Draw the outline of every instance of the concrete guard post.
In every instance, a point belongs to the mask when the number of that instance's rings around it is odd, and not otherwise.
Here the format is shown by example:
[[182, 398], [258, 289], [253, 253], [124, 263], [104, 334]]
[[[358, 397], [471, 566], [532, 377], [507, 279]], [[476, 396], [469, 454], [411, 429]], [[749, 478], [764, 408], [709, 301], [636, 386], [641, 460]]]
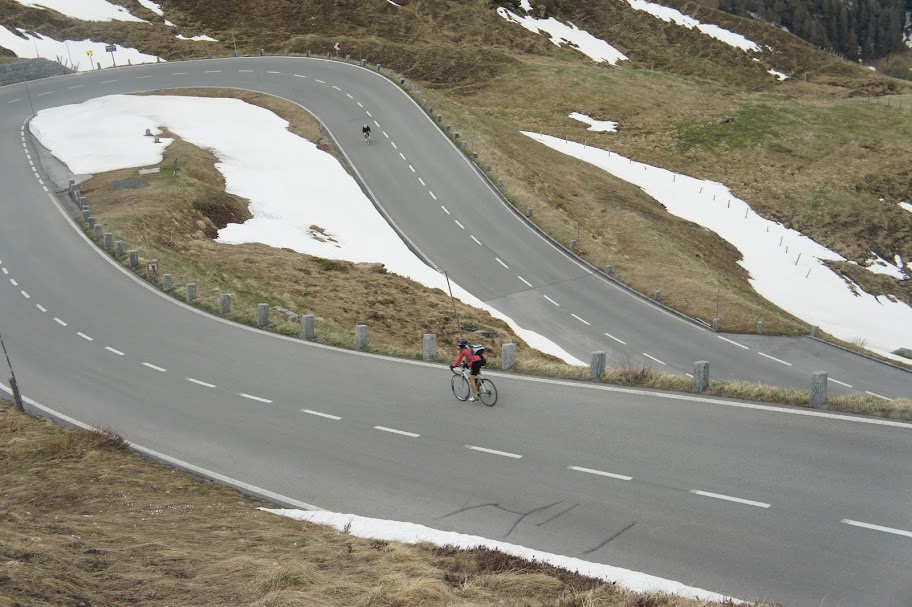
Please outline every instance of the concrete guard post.
[[197, 287], [196, 283], [187, 283], [186, 288], [186, 302], [190, 303], [197, 298]]
[[90, 230], [94, 230], [95, 224], [95, 218], [91, 216], [90, 215], [87, 219], [88, 225]]
[[824, 405], [827, 397], [827, 386], [828, 376], [827, 372], [821, 371], [817, 371], [812, 374], [810, 401], [811, 408], [818, 409]]
[[604, 373], [606, 365], [606, 351], [595, 351], [591, 353], [590, 374], [590, 380], [597, 381]]
[[693, 376], [693, 387], [692, 389], [694, 393], [701, 393], [709, 386], [709, 361], [694, 361]]
[[364, 350], [367, 346], [368, 342], [368, 326], [364, 324], [359, 324], [355, 326], [356, 345], [356, 349], [360, 351]]
[[173, 278], [171, 274], [163, 274], [163, 282], [162, 287], [163, 291], [168, 292], [172, 291], [173, 285]]
[[712, 329], [713, 331], [718, 333], [720, 331], [721, 325], [721, 319], [717, 317], [716, 317], [712, 319]]
[[508, 370], [514, 367], [516, 363], [516, 343], [504, 343], [502, 346], [502, 370]]
[[811, 337], [815, 337], [815, 339], [818, 335], [819, 329], [819, 327], [815, 325], [811, 327], [811, 331], [810, 333]]
[[758, 321], [757, 326], [757, 333], [762, 335], [763, 333], [763, 321]]
[[437, 334], [423, 334], [422, 351], [422, 356], [423, 360], [433, 360], [437, 354]]
[[124, 254], [124, 245], [123, 241], [117, 240], [119, 241], [114, 241], [114, 254], [116, 258], [121, 258]]
[[129, 250], [130, 268], [135, 268], [139, 265], [138, 258], [138, 250]]
[[103, 237], [103, 224], [99, 223], [96, 223], [94, 227], [94, 236], [96, 240], [101, 240]]
[[113, 247], [113, 237], [112, 233], [104, 233], [103, 237], [104, 239], [104, 248], [107, 250], [111, 250]]
[[262, 328], [268, 324], [268, 316], [269, 308], [268, 304], [264, 303], [260, 303], [257, 307], [257, 327]]
[[87, 209], [83, 209], [82, 213], [83, 223], [89, 224], [90, 214], [90, 213], [89, 209], [85, 208]]
[[315, 320], [313, 314], [307, 314], [301, 316], [301, 338], [311, 342], [315, 337]]
[[220, 296], [220, 312], [223, 316], [230, 312], [231, 300], [231, 294], [227, 293], [222, 293]]

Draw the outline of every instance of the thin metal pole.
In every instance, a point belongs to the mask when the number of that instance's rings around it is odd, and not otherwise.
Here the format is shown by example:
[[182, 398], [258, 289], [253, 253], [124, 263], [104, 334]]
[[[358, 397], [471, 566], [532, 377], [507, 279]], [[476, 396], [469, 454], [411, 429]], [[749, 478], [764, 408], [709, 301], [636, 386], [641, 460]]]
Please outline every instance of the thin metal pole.
[[10, 371], [11, 379], [10, 377], [11, 388], [13, 392], [14, 403], [17, 411], [24, 412], [24, 408], [21, 397], [15, 377], [11, 362], [1, 334], [0, 335], [0, 347], [2, 347]]
[[455, 303], [449, 278], [446, 269], [444, 272], [447, 282], [452, 305], [455, 318], [456, 318], [457, 326], [460, 337], [462, 337], [461, 325], [458, 314], [456, 310]]
[[30, 90], [28, 85], [28, 81], [25, 81], [25, 86], [27, 90], [27, 94], [33, 118], [36, 115], [35, 111], [30, 93]]
[[232, 40], [234, 47], [235, 56], [236, 58], [238, 57], [238, 53], [236, 43], [234, 35], [232, 31]]

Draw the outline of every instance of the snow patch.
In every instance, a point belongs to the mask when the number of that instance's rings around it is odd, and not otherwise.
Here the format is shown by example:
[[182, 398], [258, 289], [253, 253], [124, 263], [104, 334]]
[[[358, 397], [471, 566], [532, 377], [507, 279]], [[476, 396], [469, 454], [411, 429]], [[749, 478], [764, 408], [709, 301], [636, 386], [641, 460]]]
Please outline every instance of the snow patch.
[[875, 253], [871, 252], [873, 257], [867, 260], [864, 267], [869, 271], [875, 274], [887, 275], [897, 279], [902, 280], [907, 278], [902, 269], [903, 266], [901, 257], [898, 255], [895, 256], [895, 265], [885, 260]]
[[689, 29], [697, 29], [704, 34], [731, 46], [746, 51], [760, 52], [761, 50], [758, 45], [741, 35], [730, 31], [713, 24], [705, 24], [692, 17], [686, 15], [675, 9], [642, 0], [627, 0], [631, 7], [637, 10], [646, 12], [666, 22], [672, 22]]
[[783, 81], [789, 78], [789, 76], [783, 73], [777, 71], [773, 69], [770, 69], [766, 71], [769, 73], [778, 79], [778, 80]]
[[338, 530], [357, 537], [413, 544], [427, 542], [439, 546], [452, 546], [463, 549], [482, 547], [495, 550], [532, 561], [542, 562], [590, 577], [618, 584], [634, 592], [661, 592], [711, 602], [733, 601], [737, 604], [742, 603], [736, 599], [698, 588], [687, 586], [681, 583], [626, 569], [532, 549], [517, 545], [476, 536], [434, 529], [420, 524], [387, 520], [323, 511], [308, 511], [292, 509], [280, 509], [258, 508], [260, 510], [302, 521], [331, 526]]
[[912, 203], [906, 202], [898, 202], [899, 206], [905, 210], [911, 213], [912, 213]]
[[41, 9], [50, 9], [71, 18], [87, 21], [122, 21], [148, 23], [144, 20], [134, 16], [122, 7], [103, 0], [15, 0], [21, 5]]
[[612, 152], [536, 133], [524, 132], [527, 136], [556, 150], [592, 164], [616, 176], [640, 187], [673, 214], [711, 229], [742, 252], [740, 263], [750, 274], [750, 282], [760, 295], [787, 311], [835, 336], [850, 342], [860, 337], [866, 339], [871, 349], [891, 358], [894, 350], [912, 343], [912, 307], [886, 296], [874, 296], [858, 288], [854, 290], [823, 263], [829, 260], [845, 261], [841, 256], [799, 233], [757, 215], [746, 202], [735, 197], [724, 184], [697, 179], [633, 161]]
[[[316, 145], [287, 131], [288, 123], [270, 111], [233, 99], [116, 95], [93, 99], [84, 103], [42, 110], [30, 123], [31, 132], [75, 173], [97, 173], [116, 169], [160, 164], [167, 141], [159, 145], [143, 135], [148, 127], [156, 132], [165, 127], [191, 144], [211, 151], [218, 159], [217, 169], [224, 175], [227, 192], [249, 199], [252, 218], [243, 224], [230, 224], [218, 233], [217, 241], [228, 244], [258, 242], [324, 258], [383, 264], [391, 272], [405, 276], [425, 286], [447, 292], [446, 278], [416, 257], [374, 207], [358, 185], [333, 156], [318, 149]], [[546, 338], [521, 326], [454, 283], [453, 296], [508, 323], [514, 332], [533, 347], [581, 367], [586, 365]], [[314, 224], [325, 230], [318, 240], [309, 230]]]
[[527, 16], [520, 16], [500, 6], [496, 12], [508, 21], [519, 24], [528, 30], [538, 34], [543, 32], [551, 35], [551, 42], [558, 46], [566, 45], [579, 51], [598, 63], [607, 62], [613, 66], [619, 61], [629, 59], [619, 51], [602, 40], [571, 24], [564, 24], [553, 18], [539, 19]]
[[142, 6], [160, 16], [164, 15], [163, 11], [157, 3], [151, 0], [137, 0]]
[[[91, 71], [93, 66], [109, 67], [113, 65], [111, 54], [105, 51], [107, 43], [88, 40], [76, 41], [72, 40], [58, 41], [38, 33], [29, 34], [20, 29], [24, 38], [19, 36], [0, 25], [0, 46], [10, 50], [19, 58], [43, 58], [58, 62], [76, 71]], [[149, 63], [157, 62], [160, 58], [142, 53], [135, 49], [118, 46], [114, 57], [119, 65]], [[91, 59], [87, 56], [87, 51], [92, 51], [93, 55]]]
[[568, 115], [571, 118], [590, 125], [590, 127], [586, 130], [597, 132], [616, 132], [617, 123], [612, 121], [601, 121], [595, 120], [588, 116], [577, 112], [574, 112]]
[[179, 34], [174, 37], [181, 40], [196, 41], [205, 41], [218, 42], [217, 40], [206, 35], [200, 35], [192, 37], [186, 37], [180, 34]]

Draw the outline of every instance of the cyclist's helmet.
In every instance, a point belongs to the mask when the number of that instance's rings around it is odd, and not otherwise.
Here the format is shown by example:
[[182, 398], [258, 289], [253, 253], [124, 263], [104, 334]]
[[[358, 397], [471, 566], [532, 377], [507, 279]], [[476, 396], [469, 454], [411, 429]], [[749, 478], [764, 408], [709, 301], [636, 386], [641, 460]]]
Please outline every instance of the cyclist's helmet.
[[461, 349], [467, 346], [468, 342], [466, 338], [460, 338], [458, 342], [458, 347]]
[[363, 129], [368, 130], [369, 130], [369, 125], [365, 123], [363, 127]]

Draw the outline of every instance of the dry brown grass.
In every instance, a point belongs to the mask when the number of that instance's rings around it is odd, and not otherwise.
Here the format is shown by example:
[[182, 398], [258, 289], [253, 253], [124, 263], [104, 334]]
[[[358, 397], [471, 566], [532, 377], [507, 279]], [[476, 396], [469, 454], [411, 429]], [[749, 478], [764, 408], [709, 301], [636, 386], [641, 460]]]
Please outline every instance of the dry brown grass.
[[256, 607], [445, 606], [456, 607], [627, 607], [637, 605], [696, 607], [704, 603], [677, 598], [634, 594], [607, 584], [551, 567], [488, 550], [462, 551], [425, 545], [412, 546], [351, 537], [333, 529], [260, 512], [255, 508], [268, 505], [239, 493], [143, 459], [121, 449], [105, 447], [116, 436], [108, 430], [103, 440], [15, 412], [0, 400], [0, 605], [31, 607], [86, 605], [250, 605]]

